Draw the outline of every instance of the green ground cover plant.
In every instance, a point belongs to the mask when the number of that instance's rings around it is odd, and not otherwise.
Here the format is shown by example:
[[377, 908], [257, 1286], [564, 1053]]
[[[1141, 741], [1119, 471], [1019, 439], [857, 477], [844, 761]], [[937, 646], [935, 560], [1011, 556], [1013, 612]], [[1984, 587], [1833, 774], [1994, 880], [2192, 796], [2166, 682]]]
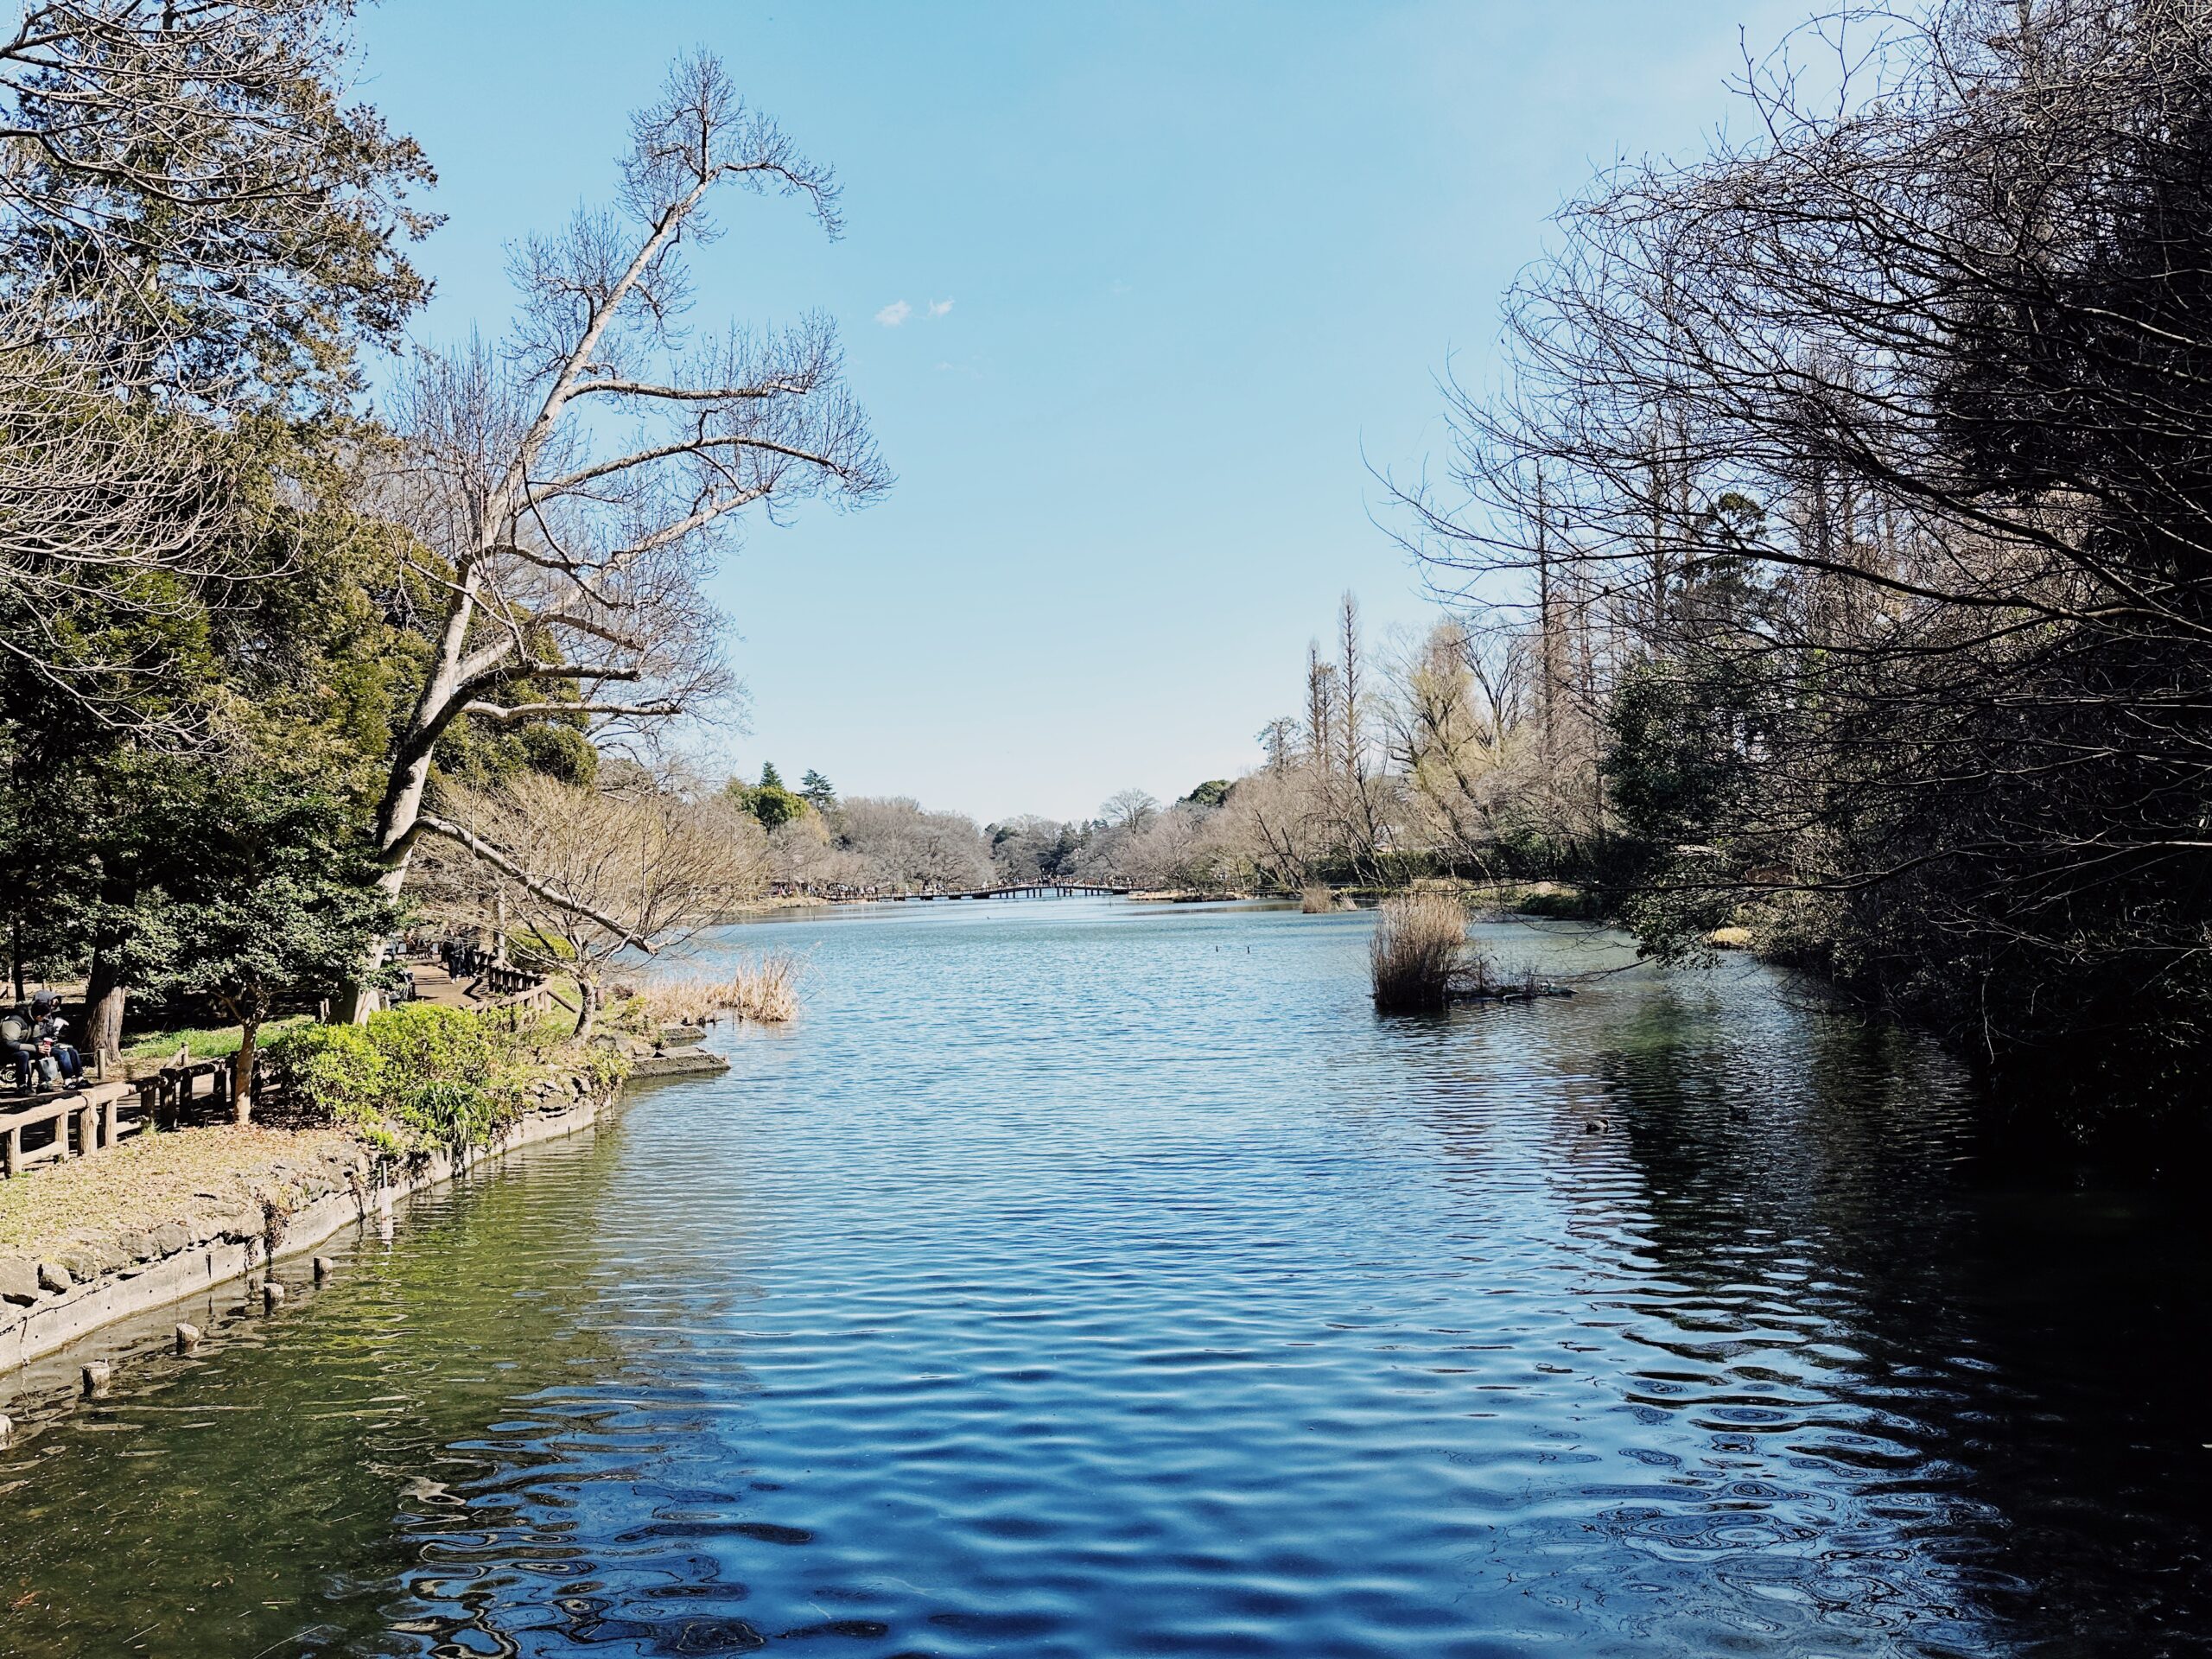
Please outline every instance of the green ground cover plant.
[[493, 1143], [533, 1104], [533, 1085], [581, 1074], [598, 1090], [612, 1086], [627, 1070], [621, 1056], [605, 1046], [575, 1046], [559, 1041], [557, 1019], [512, 1027], [504, 1019], [419, 1002], [378, 1012], [359, 1025], [302, 1025], [283, 1033], [267, 1049], [268, 1065], [277, 1086], [390, 1158], [417, 1158], [439, 1150], [454, 1156]]

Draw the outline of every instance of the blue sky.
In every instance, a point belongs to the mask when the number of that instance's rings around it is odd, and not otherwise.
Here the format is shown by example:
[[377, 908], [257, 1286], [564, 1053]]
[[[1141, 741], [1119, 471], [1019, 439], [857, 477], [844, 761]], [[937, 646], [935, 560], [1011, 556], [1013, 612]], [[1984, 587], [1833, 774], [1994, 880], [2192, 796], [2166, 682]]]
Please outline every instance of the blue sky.
[[365, 96], [425, 144], [442, 178], [431, 203], [450, 219], [419, 252], [438, 289], [423, 336], [498, 332], [511, 308], [504, 248], [606, 195], [628, 109], [651, 98], [671, 57], [702, 44], [721, 54], [752, 100], [842, 177], [849, 233], [829, 244], [791, 203], [732, 199], [726, 237], [697, 260], [696, 321], [769, 321], [818, 308], [834, 317], [898, 488], [868, 512], [751, 526], [717, 584], [752, 697], [748, 725], [709, 758], [725, 770], [819, 768], [845, 793], [905, 794], [988, 819], [1025, 810], [1078, 817], [1130, 785], [1166, 798], [1257, 764], [1256, 730], [1297, 703], [1304, 650], [1347, 588], [1359, 594], [1375, 634], [1427, 619], [1420, 575], [1370, 517], [1384, 508], [1369, 466], [1412, 472], [1444, 451], [1435, 378], [1449, 357], [1478, 379], [1492, 359], [1503, 286], [1541, 246], [1547, 215], [1616, 155], [1692, 151], [1726, 116], [1742, 37], [1763, 49], [1805, 14], [1805, 0], [1501, 0], [1241, 3], [583, 3], [582, 0], [389, 0], [364, 17]]

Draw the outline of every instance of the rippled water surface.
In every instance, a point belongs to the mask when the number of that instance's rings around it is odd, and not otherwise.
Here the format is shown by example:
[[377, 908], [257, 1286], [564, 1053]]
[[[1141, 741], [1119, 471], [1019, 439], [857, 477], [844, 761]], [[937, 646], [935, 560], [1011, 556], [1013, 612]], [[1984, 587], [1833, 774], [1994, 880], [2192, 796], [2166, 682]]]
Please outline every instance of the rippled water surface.
[[[825, 1656], [2145, 1655], [2212, 1653], [2212, 1359], [2203, 1220], [2138, 1194], [1991, 1173], [1974, 1150], [1960, 1085], [1919, 1046], [1797, 1007], [1758, 969], [1620, 973], [1566, 1002], [1383, 1022], [1363, 1000], [1364, 917], [1065, 902], [829, 915], [732, 931], [730, 947], [804, 950], [809, 1001], [795, 1027], [733, 1036], [728, 1077], [645, 1091], [594, 1135], [534, 1149], [341, 1252], [339, 1277], [266, 1322], [213, 1309], [220, 1336], [198, 1358], [132, 1357], [111, 1400], [48, 1416], [0, 1459], [0, 1651], [12, 1656], [708, 1655], [772, 1649]], [[1625, 961], [1618, 945], [1553, 926], [1496, 930], [1503, 949], [1560, 968]], [[13, 1411], [34, 1416], [60, 1372], [16, 1378]]]

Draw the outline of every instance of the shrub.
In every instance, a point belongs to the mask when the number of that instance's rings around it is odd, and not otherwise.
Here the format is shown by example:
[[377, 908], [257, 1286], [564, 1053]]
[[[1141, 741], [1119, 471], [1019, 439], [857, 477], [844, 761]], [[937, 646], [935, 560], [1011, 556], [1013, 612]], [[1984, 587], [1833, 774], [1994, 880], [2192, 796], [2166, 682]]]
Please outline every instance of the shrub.
[[276, 1087], [316, 1109], [338, 1116], [381, 1100], [386, 1087], [386, 1060], [364, 1026], [315, 1024], [294, 1027], [279, 1033], [263, 1052], [263, 1065]]
[[597, 1091], [604, 1093], [629, 1075], [631, 1069], [629, 1059], [619, 1051], [609, 1046], [595, 1043], [588, 1046], [578, 1061], [577, 1068]]
[[1545, 918], [1580, 919], [1591, 917], [1592, 906], [1588, 897], [1580, 889], [1547, 883], [1523, 892], [1514, 906], [1520, 914]]
[[506, 1033], [490, 1021], [464, 1010], [423, 1002], [410, 1002], [373, 1014], [361, 1029], [400, 1075], [414, 1082], [480, 1081], [505, 1058], [510, 1046]]
[[569, 941], [559, 936], [529, 928], [524, 928], [514, 932], [508, 940], [508, 950], [517, 960], [527, 963], [572, 963], [576, 957], [576, 949]]
[[353, 1129], [370, 1144], [391, 1155], [417, 1155], [435, 1148], [458, 1155], [470, 1147], [491, 1143], [523, 1108], [525, 1071], [519, 1064], [519, 1043], [493, 1022], [461, 1010], [415, 1002], [378, 1013], [360, 1026], [309, 1026], [286, 1032], [270, 1045], [266, 1058], [275, 1081], [313, 1110]]
[[488, 1144], [515, 1115], [513, 1103], [480, 1084], [451, 1080], [426, 1083], [404, 1092], [397, 1101], [397, 1116], [418, 1139], [432, 1143], [457, 1159], [470, 1147]]

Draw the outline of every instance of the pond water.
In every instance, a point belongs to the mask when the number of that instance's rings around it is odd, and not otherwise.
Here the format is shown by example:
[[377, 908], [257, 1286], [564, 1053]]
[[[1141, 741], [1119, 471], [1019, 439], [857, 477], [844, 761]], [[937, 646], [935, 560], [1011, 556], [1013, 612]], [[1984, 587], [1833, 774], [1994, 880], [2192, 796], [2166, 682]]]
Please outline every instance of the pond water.
[[[2205, 1222], [2151, 1195], [1998, 1173], [1977, 1154], [1961, 1084], [1923, 1045], [1802, 1006], [1758, 968], [1619, 972], [1566, 1001], [1378, 1020], [1364, 998], [1365, 917], [1068, 901], [843, 912], [732, 930], [717, 948], [804, 952], [807, 1007], [791, 1028], [734, 1033], [728, 1077], [642, 1091], [607, 1126], [415, 1203], [393, 1234], [346, 1247], [336, 1278], [268, 1320], [227, 1319], [198, 1357], [131, 1360], [110, 1400], [72, 1408], [0, 1455], [0, 1651], [12, 1656], [706, 1655], [771, 1649], [831, 1656], [2212, 1654], [2212, 1391]], [[1546, 925], [1490, 930], [1502, 950], [1557, 969], [1626, 963], [1618, 942]], [[16, 1379], [16, 1412], [54, 1374]]]

